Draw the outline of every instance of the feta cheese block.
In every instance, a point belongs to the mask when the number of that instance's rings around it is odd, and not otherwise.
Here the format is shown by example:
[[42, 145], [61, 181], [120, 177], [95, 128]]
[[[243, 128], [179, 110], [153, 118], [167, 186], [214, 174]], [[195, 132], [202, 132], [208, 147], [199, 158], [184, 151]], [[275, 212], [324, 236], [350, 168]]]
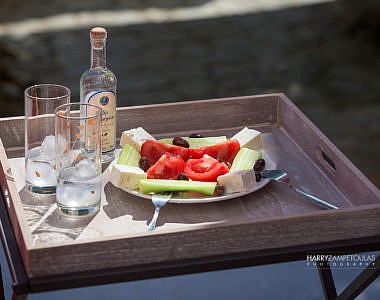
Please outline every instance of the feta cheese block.
[[146, 173], [138, 167], [123, 165], [119, 164], [115, 164], [112, 166], [110, 178], [111, 183], [117, 187], [121, 188], [125, 188], [129, 190], [134, 190], [138, 191], [141, 189], [140, 180], [142, 179], [146, 179], [147, 177]]
[[248, 172], [245, 170], [241, 170], [243, 171], [233, 171], [223, 175], [219, 176], [217, 180], [218, 184], [223, 186], [226, 194], [234, 193], [238, 193], [247, 191], [251, 189], [256, 185], [256, 181], [255, 174], [254, 172]]
[[140, 154], [141, 146], [147, 139], [155, 140], [156, 139], [152, 136], [146, 131], [142, 127], [138, 127], [138, 128], [131, 129], [126, 131], [123, 131], [121, 137], [120, 142], [120, 146], [122, 147], [126, 144], [127, 144], [131, 145], [134, 149], [135, 148]]
[[255, 150], [259, 150], [263, 145], [262, 137], [261, 132], [258, 131], [253, 129], [249, 129], [247, 126], [240, 131], [234, 135], [231, 139], [237, 139], [239, 143], [241, 148], [247, 148]]

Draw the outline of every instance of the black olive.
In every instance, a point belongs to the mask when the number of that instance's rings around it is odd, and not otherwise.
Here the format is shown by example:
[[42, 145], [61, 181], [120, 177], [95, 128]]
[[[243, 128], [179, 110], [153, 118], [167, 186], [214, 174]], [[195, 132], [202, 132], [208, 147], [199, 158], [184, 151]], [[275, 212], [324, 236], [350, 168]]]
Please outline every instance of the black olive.
[[177, 136], [173, 138], [172, 144], [175, 145], [180, 146], [185, 148], [189, 148], [190, 146], [188, 142], [182, 138], [178, 136]]
[[254, 166], [254, 170], [258, 172], [261, 171], [263, 171], [265, 167], [265, 160], [263, 159], [259, 159], [255, 162]]
[[257, 172], [255, 174], [256, 182], [259, 182], [261, 179], [261, 174]]
[[204, 137], [200, 134], [196, 133], [192, 134], [188, 137], [191, 138], [202, 138]]
[[139, 166], [144, 172], [148, 172], [147, 171], [151, 166], [151, 165], [146, 157], [141, 157], [139, 161]]
[[215, 189], [215, 194], [218, 196], [222, 196], [224, 193], [224, 187], [225, 186], [221, 185], [218, 184]]
[[177, 178], [177, 180], [183, 180], [188, 181], [189, 179], [184, 173], [180, 173]]

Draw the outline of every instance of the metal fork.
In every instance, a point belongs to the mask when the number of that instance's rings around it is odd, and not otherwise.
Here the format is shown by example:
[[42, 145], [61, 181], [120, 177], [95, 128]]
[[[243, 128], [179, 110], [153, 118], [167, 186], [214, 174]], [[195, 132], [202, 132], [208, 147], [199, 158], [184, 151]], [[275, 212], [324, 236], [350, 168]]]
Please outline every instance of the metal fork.
[[296, 187], [295, 187], [291, 184], [290, 184], [288, 175], [286, 171], [282, 170], [264, 170], [260, 172], [259, 172], [262, 177], [277, 181], [278, 182], [286, 184], [296, 192], [301, 194], [306, 197], [323, 206], [330, 209], [338, 209], [338, 207], [318, 198], [318, 197], [315, 196], [307, 193]]
[[163, 193], [157, 194], [153, 194], [152, 197], [152, 203], [154, 204], [155, 208], [154, 214], [152, 219], [148, 226], [148, 231], [152, 231], [155, 229], [157, 220], [158, 218], [161, 207], [163, 207], [168, 201], [172, 196], [174, 194], [171, 192], [165, 192]]

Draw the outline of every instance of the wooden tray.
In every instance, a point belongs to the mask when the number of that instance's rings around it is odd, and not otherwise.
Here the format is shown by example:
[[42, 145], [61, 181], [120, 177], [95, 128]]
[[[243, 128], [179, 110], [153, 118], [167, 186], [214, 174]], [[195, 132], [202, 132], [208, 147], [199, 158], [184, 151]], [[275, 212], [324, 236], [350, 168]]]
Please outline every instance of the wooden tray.
[[256, 251], [268, 251], [280, 248], [288, 249], [305, 245], [374, 237], [380, 235], [380, 191], [282, 94], [266, 95], [120, 108], [117, 115], [117, 134], [120, 138], [122, 130], [141, 126], [158, 138], [199, 133], [206, 135], [232, 135], [245, 126], [264, 132], [264, 147], [280, 168], [287, 169], [293, 184], [342, 208], [335, 211], [325, 210], [282, 185], [272, 182], [259, 191], [237, 199], [213, 203], [197, 204], [168, 204], [162, 210], [155, 232], [147, 232], [147, 224], [152, 217], [154, 208], [150, 201], [130, 195], [116, 188], [109, 182], [107, 172], [103, 173], [104, 191], [101, 210], [96, 216], [76, 219], [63, 217], [55, 211], [54, 196], [34, 196], [23, 189], [24, 117], [0, 119], [0, 129], [2, 140], [0, 147], [0, 181], [17, 241], [28, 277], [30, 281], [80, 272], [100, 272], [104, 269], [132, 268], [137, 266], [216, 256], [225, 256]]

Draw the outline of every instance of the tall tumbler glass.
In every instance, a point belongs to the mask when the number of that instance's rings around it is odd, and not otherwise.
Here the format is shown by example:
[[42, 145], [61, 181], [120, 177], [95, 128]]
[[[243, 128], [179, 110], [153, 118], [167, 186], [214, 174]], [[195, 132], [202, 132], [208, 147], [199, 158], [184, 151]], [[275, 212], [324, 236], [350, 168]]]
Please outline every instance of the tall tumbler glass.
[[60, 85], [50, 84], [40, 84], [27, 88], [24, 93], [25, 109], [25, 179], [26, 189], [32, 192], [43, 194], [50, 194], [55, 193], [57, 184], [55, 168], [55, 149], [54, 126], [54, 121], [55, 109], [59, 106], [70, 102], [70, 90], [66, 87]]
[[58, 182], [56, 196], [58, 209], [61, 213], [72, 216], [81, 216], [97, 212], [99, 210], [101, 201], [101, 173], [102, 169], [101, 162], [101, 119], [102, 111], [100, 107], [91, 104], [81, 103], [73, 103], [60, 106], [56, 109], [55, 120], [55, 130], [57, 178]]

